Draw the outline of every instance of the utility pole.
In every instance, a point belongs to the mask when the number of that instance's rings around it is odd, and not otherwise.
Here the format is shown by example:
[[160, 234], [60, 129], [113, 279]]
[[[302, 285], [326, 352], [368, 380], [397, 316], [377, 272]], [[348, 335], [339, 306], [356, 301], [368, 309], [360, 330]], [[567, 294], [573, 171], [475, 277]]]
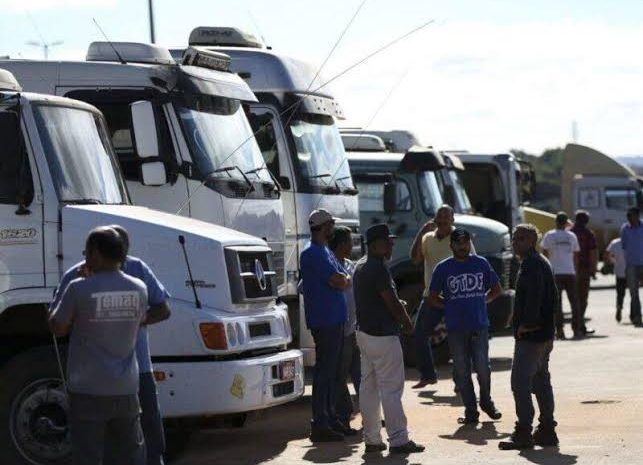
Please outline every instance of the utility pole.
[[151, 43], [155, 43], [155, 32], [154, 23], [153, 4], [153, 0], [148, 0], [149, 23], [150, 33], [150, 41]]
[[572, 123], [571, 128], [572, 142], [577, 143], [578, 141], [578, 124], [576, 120], [573, 120]]

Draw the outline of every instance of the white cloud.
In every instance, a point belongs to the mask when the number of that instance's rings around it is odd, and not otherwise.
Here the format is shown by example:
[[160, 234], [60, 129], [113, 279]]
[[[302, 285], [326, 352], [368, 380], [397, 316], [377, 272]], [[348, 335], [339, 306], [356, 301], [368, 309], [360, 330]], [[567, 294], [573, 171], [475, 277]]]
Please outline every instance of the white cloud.
[[[595, 146], [611, 154], [643, 153], [643, 144], [636, 135], [643, 125], [643, 94], [639, 91], [643, 76], [643, 64], [634, 52], [634, 45], [643, 43], [643, 27], [618, 27], [600, 22], [577, 22], [562, 21], [553, 23], [526, 23], [507, 25], [453, 22], [426, 32], [356, 70], [335, 83], [334, 88], [342, 100], [351, 125], [365, 124], [409, 62], [411, 70], [371, 126], [414, 129], [428, 142], [443, 146], [489, 151], [505, 150], [516, 147], [538, 152], [548, 147], [562, 145], [570, 139], [572, 119], [579, 124], [580, 142]], [[355, 59], [374, 47], [356, 43], [326, 74], [330, 76], [348, 62], [347, 55]]]
[[116, 5], [116, 0], [0, 0], [0, 9], [11, 12], [31, 12], [73, 7], [74, 8], [89, 8], [111, 6]]

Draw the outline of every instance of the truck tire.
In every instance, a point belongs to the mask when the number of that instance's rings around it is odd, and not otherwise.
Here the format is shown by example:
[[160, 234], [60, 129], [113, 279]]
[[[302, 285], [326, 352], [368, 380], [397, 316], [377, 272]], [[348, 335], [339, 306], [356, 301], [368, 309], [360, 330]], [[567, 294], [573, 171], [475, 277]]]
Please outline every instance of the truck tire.
[[[67, 397], [60, 375], [53, 345], [33, 348], [21, 353], [8, 361], [0, 371], [0, 449], [0, 464], [5, 465], [65, 465], [71, 462], [71, 445], [67, 423]], [[61, 354], [64, 358], [66, 347], [61, 347]]]
[[[436, 329], [431, 339], [434, 364], [438, 365], [445, 364], [449, 361], [450, 355], [444, 322], [441, 322]], [[422, 297], [422, 292], [424, 287], [422, 283], [412, 283], [401, 286], [398, 293], [400, 298], [408, 303], [408, 309], [411, 319], [415, 326], [419, 304]], [[403, 334], [400, 336], [403, 352], [405, 365], [409, 367], [415, 367], [417, 363], [415, 344], [415, 339], [413, 334]]]

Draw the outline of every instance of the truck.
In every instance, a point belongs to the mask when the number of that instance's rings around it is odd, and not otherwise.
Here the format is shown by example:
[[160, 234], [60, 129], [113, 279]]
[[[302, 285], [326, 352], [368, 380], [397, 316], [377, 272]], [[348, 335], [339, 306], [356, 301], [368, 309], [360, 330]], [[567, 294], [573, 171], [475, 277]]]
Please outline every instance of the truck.
[[[299, 277], [299, 255], [310, 239], [308, 216], [315, 208], [325, 208], [338, 218], [337, 224], [349, 227], [353, 233], [354, 255], [361, 253], [362, 243], [359, 229], [358, 192], [354, 186], [336, 121], [343, 118], [343, 111], [329, 90], [313, 65], [266, 48], [252, 35], [236, 28], [222, 27], [197, 27], [190, 33], [189, 46], [226, 54], [231, 57], [230, 69], [244, 79], [257, 97], [258, 102], [249, 102], [249, 119], [267, 168], [279, 182], [285, 217], [285, 249], [286, 291], [281, 298], [288, 304], [297, 346], [303, 351], [306, 365], [314, 365], [314, 343], [305, 323], [303, 303], [296, 291]], [[183, 48], [171, 50], [177, 60], [183, 54]]]
[[[412, 263], [409, 256], [409, 250], [416, 233], [445, 201], [438, 179], [440, 173], [449, 170], [440, 152], [431, 148], [414, 146], [403, 153], [388, 152], [378, 136], [362, 136], [363, 141], [370, 138], [379, 139], [379, 150], [370, 150], [358, 142], [351, 145], [348, 135], [344, 135], [350, 167], [356, 186], [360, 193], [360, 221], [364, 225], [386, 222], [398, 237], [391, 264], [391, 270], [402, 299], [406, 300], [414, 318], [420, 301], [423, 289], [423, 267]], [[501, 331], [507, 327], [513, 311], [514, 291], [510, 289], [512, 253], [508, 227], [498, 222], [466, 214], [455, 213], [455, 225], [470, 230], [478, 254], [488, 259], [500, 277], [504, 290], [502, 296], [488, 306], [492, 330]], [[445, 359], [448, 355], [448, 350], [445, 325], [440, 324], [430, 340], [436, 351], [436, 359]], [[413, 364], [415, 355], [412, 337], [402, 337], [406, 363]]]
[[562, 155], [563, 161], [561, 187], [561, 202], [563, 209], [571, 213], [578, 209], [584, 209], [590, 213], [589, 227], [595, 232], [599, 250], [602, 255], [610, 241], [619, 235], [621, 226], [626, 220], [626, 210], [631, 207], [643, 208], [643, 181], [633, 170], [607, 155], [587, 146], [571, 143], [566, 145]]
[[[294, 400], [304, 392], [302, 352], [287, 348], [292, 339], [286, 306], [277, 301], [276, 271], [271, 250], [263, 239], [201, 221], [132, 205], [112, 144], [104, 116], [92, 105], [64, 97], [24, 92], [12, 73], [0, 69], [0, 139], [3, 145], [3, 162], [0, 166], [0, 323], [0, 443], [0, 462], [4, 465], [56, 465], [68, 463], [70, 448], [64, 375], [66, 339], [55, 340], [47, 329], [47, 309], [63, 272], [82, 259], [83, 244], [88, 231], [99, 225], [120, 224], [131, 233], [131, 253], [147, 262], [170, 292], [171, 318], [150, 328], [150, 345], [163, 417], [169, 426], [206, 425], [225, 422], [241, 425], [247, 413]], [[143, 169], [143, 182], [154, 180], [155, 173]], [[136, 140], [137, 148], [144, 152], [144, 139]]]
[[256, 97], [239, 76], [229, 71], [230, 58], [223, 54], [188, 48], [177, 64], [167, 48], [154, 44], [123, 42], [94, 42], [89, 45], [85, 61], [48, 61], [12, 60], [0, 61], [0, 66], [13, 72], [27, 90], [64, 96], [84, 101], [97, 107], [105, 116], [116, 154], [134, 204], [190, 217], [261, 237], [266, 240], [273, 251], [278, 283], [283, 293], [285, 276], [283, 262], [285, 232], [283, 206], [278, 185], [266, 168], [244, 110], [247, 102], [256, 102]]

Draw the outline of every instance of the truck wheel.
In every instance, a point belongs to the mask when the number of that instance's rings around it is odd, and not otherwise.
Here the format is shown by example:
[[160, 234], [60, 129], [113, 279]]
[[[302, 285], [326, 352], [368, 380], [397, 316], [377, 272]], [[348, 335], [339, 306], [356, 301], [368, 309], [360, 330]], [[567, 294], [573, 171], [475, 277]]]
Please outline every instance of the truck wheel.
[[[59, 373], [57, 361], [53, 347], [49, 346], [31, 349], [18, 355], [5, 364], [0, 373], [0, 445], [0, 462], [4, 465], [61, 465], [70, 463], [71, 447], [67, 418], [68, 405], [67, 396]], [[66, 347], [61, 352], [66, 355]]]

